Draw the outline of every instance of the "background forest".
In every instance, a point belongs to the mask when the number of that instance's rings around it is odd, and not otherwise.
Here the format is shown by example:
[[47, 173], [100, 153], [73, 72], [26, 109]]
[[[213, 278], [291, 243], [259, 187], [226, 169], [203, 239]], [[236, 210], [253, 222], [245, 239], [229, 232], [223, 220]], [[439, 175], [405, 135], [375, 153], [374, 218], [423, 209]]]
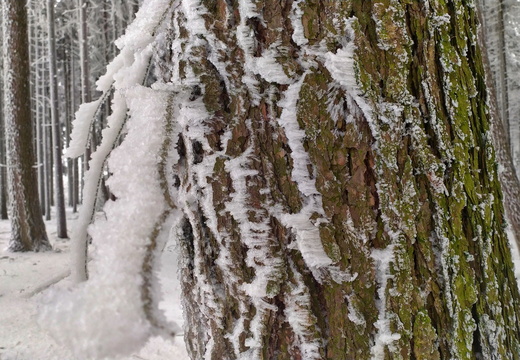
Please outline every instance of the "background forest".
[[[38, 185], [41, 207], [47, 221], [51, 217], [50, 207], [54, 206], [55, 178], [53, 171], [54, 165], [51, 111], [54, 111], [59, 122], [60, 139], [59, 143], [62, 148], [68, 147], [72, 120], [81, 103], [89, 102], [99, 95], [96, 91], [95, 82], [105, 72], [107, 64], [115, 57], [118, 51], [115, 42], [134, 17], [139, 5], [138, 1], [51, 1], [27, 1], [27, 8], [29, 27], [29, 40], [31, 99], [31, 113], [34, 129], [34, 142], [37, 155]], [[64, 159], [63, 166], [63, 175], [67, 196], [67, 204], [75, 212], [81, 200], [81, 191], [83, 168], [87, 163], [81, 159]], [[104, 106], [96, 115], [96, 120], [93, 125], [91, 144], [95, 147], [108, 115], [108, 109]], [[5, 167], [2, 176], [2, 196], [0, 201], [3, 219], [7, 218], [7, 195], [6, 175]], [[56, 82], [50, 78], [51, 68], [55, 68]], [[3, 137], [2, 156], [5, 164], [5, 137]], [[50, 101], [53, 90], [57, 92], [56, 102]], [[55, 45], [51, 51], [49, 44], [51, 37]], [[109, 197], [106, 190], [102, 196]]]

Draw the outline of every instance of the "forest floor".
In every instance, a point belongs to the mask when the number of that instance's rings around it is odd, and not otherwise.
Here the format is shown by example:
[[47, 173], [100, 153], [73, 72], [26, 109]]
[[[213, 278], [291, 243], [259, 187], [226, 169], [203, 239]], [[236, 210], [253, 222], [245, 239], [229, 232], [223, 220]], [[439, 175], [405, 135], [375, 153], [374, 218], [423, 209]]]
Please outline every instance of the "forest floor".
[[[66, 348], [58, 344], [37, 322], [42, 295], [51, 288], [69, 285], [70, 240], [56, 238], [56, 224], [54, 219], [46, 223], [47, 231], [54, 251], [41, 253], [12, 253], [6, 251], [10, 232], [10, 221], [0, 221], [0, 360], [74, 360], [72, 353]], [[163, 254], [160, 278], [163, 292], [162, 306], [167, 318], [182, 326], [182, 313], [179, 296], [180, 286], [177, 277], [177, 256], [173, 245], [167, 245]], [[151, 338], [141, 351], [129, 357], [119, 358], [126, 360], [161, 360], [166, 359], [189, 360], [182, 336], [178, 336], [174, 341], [157, 337]], [[67, 212], [69, 235], [77, 215]]]

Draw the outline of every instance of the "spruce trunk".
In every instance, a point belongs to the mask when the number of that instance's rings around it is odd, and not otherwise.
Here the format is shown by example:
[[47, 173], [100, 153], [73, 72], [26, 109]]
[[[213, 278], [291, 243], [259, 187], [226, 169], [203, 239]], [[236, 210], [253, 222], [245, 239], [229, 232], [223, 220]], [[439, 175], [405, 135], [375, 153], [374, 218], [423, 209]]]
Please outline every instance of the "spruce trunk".
[[260, 1], [183, 1], [173, 9], [165, 50], [156, 57], [162, 77], [190, 91], [175, 120], [177, 160], [172, 182], [177, 187], [176, 206], [185, 215], [177, 231], [181, 252], [181, 273], [186, 321], [185, 340], [192, 359], [520, 359], [520, 298], [509, 249], [495, 152], [492, 141], [485, 74], [478, 38], [478, 20], [475, 4], [459, 1]]
[[35, 160], [33, 144], [30, 98], [29, 69], [29, 55], [26, 8], [24, 1], [12, 0], [7, 0], [3, 2], [3, 28], [4, 88], [4, 107], [7, 154], [9, 205], [9, 217], [11, 221], [11, 235], [9, 246], [10, 251], [39, 251], [51, 249], [42, 218], [38, 195], [36, 170], [34, 166]]

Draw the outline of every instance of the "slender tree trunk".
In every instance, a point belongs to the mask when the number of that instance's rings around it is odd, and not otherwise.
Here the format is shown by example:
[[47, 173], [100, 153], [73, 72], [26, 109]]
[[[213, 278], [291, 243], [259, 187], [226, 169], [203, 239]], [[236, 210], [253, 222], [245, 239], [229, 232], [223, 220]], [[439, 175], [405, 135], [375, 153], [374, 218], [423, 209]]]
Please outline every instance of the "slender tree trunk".
[[179, 89], [192, 89], [176, 107], [180, 114], [171, 120], [178, 131], [174, 139], [177, 162], [170, 192], [183, 218], [177, 230], [182, 260], [181, 273], [186, 321], [185, 340], [192, 359], [520, 359], [520, 299], [507, 240], [501, 189], [491, 136], [485, 72], [477, 36], [478, 23], [476, 8], [459, 2], [387, 1], [199, 1], [195, 6], [187, 0], [172, 9], [171, 27], [165, 32], [170, 42], [156, 60], [164, 81], [174, 80]]
[[[0, 168], [0, 219], [4, 220], [8, 219], [8, 190], [7, 169], [6, 165], [7, 161], [6, 152], [5, 129], [5, 122], [3, 116], [1, 116], [0, 123], [0, 161], [2, 165]], [[0, 112], [4, 110], [0, 109]]]
[[3, 28], [4, 90], [5, 116], [7, 148], [8, 183], [10, 199], [9, 204], [9, 216], [11, 220], [11, 236], [9, 246], [10, 251], [39, 251], [51, 249], [47, 236], [42, 218], [38, 196], [36, 171], [33, 166], [35, 161], [33, 146], [30, 99], [28, 38], [27, 27], [27, 15], [25, 7], [25, 2], [16, 0], [4, 0], [3, 5], [3, 13], [4, 17]]
[[[45, 220], [50, 221], [51, 219], [52, 185], [52, 166], [51, 159], [52, 155], [51, 151], [52, 145], [50, 130], [51, 125], [49, 122], [50, 116], [48, 102], [48, 87], [44, 85], [43, 92], [45, 101], [44, 102], [43, 113], [42, 134], [43, 140], [42, 145], [44, 160], [44, 173], [45, 195]], [[47, 78], [47, 72], [45, 69], [43, 78]]]
[[[118, 27], [119, 19], [118, 12], [117, 10], [120, 5], [116, 0], [111, 0], [111, 14], [112, 26], [111, 25], [112, 32], [112, 37], [114, 40], [118, 38], [120, 34], [119, 31], [119, 25]], [[111, 47], [112, 53], [114, 53], [115, 54], [117, 50], [115, 44], [116, 43], [112, 43], [112, 49]]]
[[[5, 129], [5, 122], [3, 116], [3, 100], [0, 103], [0, 161], [1, 165], [0, 170], [0, 218], [4, 220], [8, 219], [8, 192], [7, 171], [6, 162], [7, 164], [6, 152]], [[0, 99], [3, 99], [3, 88], [3, 84], [0, 83]]]
[[[44, 119], [43, 107], [41, 103], [43, 98], [42, 89], [43, 91], [42, 70], [41, 65], [37, 63], [37, 110], [36, 129], [37, 161], [38, 167], [37, 171], [38, 181], [39, 194], [40, 202], [42, 206], [42, 211], [43, 215], [47, 215], [46, 211], [45, 188], [45, 164], [44, 166], [45, 159], [43, 153], [43, 137], [42, 135], [44, 131], [43, 125]], [[39, 50], [37, 54], [40, 54]]]
[[[79, 48], [80, 54], [81, 76], [81, 97], [82, 103], [87, 103], [91, 101], [89, 70], [88, 45], [88, 31], [87, 14], [88, 0], [78, 0], [79, 12]], [[95, 125], [91, 130], [90, 140], [87, 145], [87, 149], [86, 149], [83, 163], [85, 171], [88, 170], [90, 157], [95, 145]]]
[[[41, 206], [43, 215], [46, 215], [45, 189], [44, 172], [43, 141], [42, 135], [44, 116], [44, 107], [42, 103], [44, 98], [43, 87], [44, 82], [43, 77], [43, 65], [41, 60], [43, 56], [41, 44], [43, 41], [43, 36], [39, 30], [36, 35], [36, 60], [34, 64], [35, 70], [35, 80], [36, 84], [35, 89], [36, 121], [36, 148], [37, 168], [37, 172], [39, 195], [39, 199]], [[37, 8], [32, 11], [35, 11], [37, 17], [41, 16], [40, 8]]]
[[[7, 196], [8, 198], [7, 189], [6, 157], [5, 127], [5, 123], [3, 113], [3, 105], [4, 99], [3, 88], [4, 84], [3, 77], [3, 57], [0, 61], [0, 218], [3, 220], [8, 219], [7, 208]], [[0, 43], [0, 53], [3, 53], [3, 45], [1, 40]], [[0, 16], [0, 30], [2, 27], [2, 16]], [[0, 3], [0, 14], [2, 14], [2, 9]]]
[[56, 42], [54, 26], [54, 0], [47, 0], [48, 43], [49, 68], [50, 84], [50, 101], [52, 129], [54, 168], [54, 188], [57, 224], [57, 234], [58, 238], [67, 238], [67, 232], [65, 208], [65, 202], [63, 182], [63, 174], [61, 136], [61, 127], [59, 119], [58, 86], [56, 51]]
[[[51, 207], [55, 206], [54, 181], [54, 163], [53, 148], [54, 150], [53, 141], [52, 116], [51, 101], [51, 89], [49, 84], [46, 89], [47, 91], [47, 98], [48, 104], [46, 122], [47, 120], [46, 128], [48, 139], [48, 148], [46, 149], [47, 153], [47, 158], [49, 162], [48, 169], [49, 173], [47, 174], [48, 178], [49, 200], [49, 206]], [[47, 74], [46, 79], [49, 79], [49, 75], [50, 69], [47, 69]]]
[[498, 54], [500, 61], [500, 65], [498, 75], [498, 80], [500, 84], [501, 92], [501, 101], [500, 99], [501, 106], [500, 111], [502, 120], [507, 131], [507, 137], [510, 143], [510, 127], [511, 129], [509, 118], [509, 97], [508, 74], [508, 64], [506, 54], [505, 29], [505, 15], [506, 8], [504, 0], [500, 0], [498, 3], [497, 25], [498, 37]]
[[[45, 66], [42, 61], [39, 65], [39, 81], [40, 85], [39, 92], [39, 105], [40, 109], [39, 126], [39, 134], [37, 134], [39, 139], [39, 160], [40, 169], [39, 174], [41, 183], [39, 184], [42, 211], [46, 218], [46, 220], [50, 220], [50, 214], [48, 210], [48, 206], [47, 191], [48, 183], [47, 179], [48, 163], [46, 155], [46, 141], [45, 137], [46, 133], [46, 111], [47, 107], [46, 103], [45, 82]], [[43, 59], [42, 49], [40, 49], [40, 55]]]
[[[77, 211], [77, 206], [79, 202], [79, 183], [80, 185], [79, 177], [78, 160], [78, 158], [71, 159], [72, 167], [72, 204], [71, 204], [73, 212], [76, 213]], [[71, 53], [70, 60], [71, 84], [70, 91], [71, 103], [70, 101], [71, 109], [71, 114], [74, 114], [76, 110], [76, 76], [73, 46], [73, 42], [71, 40]], [[68, 121], [72, 121], [72, 118]]]
[[[65, 147], [68, 148], [70, 142], [71, 126], [73, 115], [72, 107], [71, 105], [73, 93], [72, 72], [71, 67], [72, 47], [70, 38], [67, 38], [64, 48], [63, 55], [63, 79], [65, 102]], [[74, 190], [73, 167], [72, 163], [73, 159], [67, 157], [67, 192], [68, 206], [73, 208], [74, 198], [73, 192]]]

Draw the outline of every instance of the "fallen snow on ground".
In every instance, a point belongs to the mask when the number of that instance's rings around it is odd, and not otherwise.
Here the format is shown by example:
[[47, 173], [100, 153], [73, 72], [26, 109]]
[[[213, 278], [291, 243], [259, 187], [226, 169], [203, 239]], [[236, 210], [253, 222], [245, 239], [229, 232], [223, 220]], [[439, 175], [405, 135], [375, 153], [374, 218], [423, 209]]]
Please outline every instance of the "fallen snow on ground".
[[[69, 286], [68, 278], [70, 259], [69, 247], [70, 241], [56, 238], [56, 230], [55, 219], [46, 223], [48, 235], [53, 246], [54, 252], [36, 253], [12, 253], [4, 251], [8, 244], [10, 229], [10, 221], [0, 221], [0, 360], [74, 360], [72, 353], [67, 349], [59, 345], [39, 326], [37, 321], [41, 298], [49, 288]], [[168, 318], [178, 324], [183, 323], [179, 296], [180, 285], [177, 279], [177, 253], [174, 244], [168, 244], [163, 252], [160, 279], [164, 296], [161, 304]], [[177, 336], [174, 341], [157, 337], [151, 338], [142, 351], [122, 360], [159, 360], [166, 359], [189, 360], [182, 336]], [[68, 213], [69, 229], [73, 226], [77, 214]]]

